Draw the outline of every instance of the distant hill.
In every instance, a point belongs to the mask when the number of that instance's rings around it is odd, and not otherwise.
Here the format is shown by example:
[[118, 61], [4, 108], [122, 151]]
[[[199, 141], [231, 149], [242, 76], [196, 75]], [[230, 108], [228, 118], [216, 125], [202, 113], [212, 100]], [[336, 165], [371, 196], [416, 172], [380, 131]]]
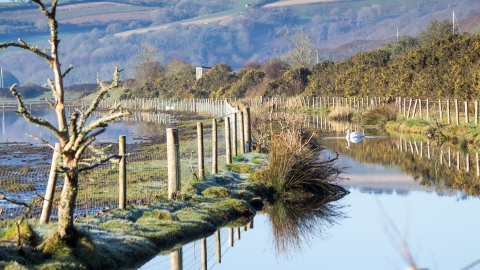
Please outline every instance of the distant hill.
[[[433, 21], [451, 20], [453, 9], [459, 22], [460, 31], [478, 33], [480, 1], [432, 0], [375, 1], [332, 1], [324, 3], [313, 3], [309, 0], [288, 1], [208, 0], [199, 1], [193, 0], [123, 0], [119, 1], [64, 1], [59, 9], [62, 61], [64, 67], [73, 64], [75, 68], [65, 79], [66, 85], [94, 83], [98, 75], [103, 80], [110, 80], [113, 73], [112, 61], [125, 70], [122, 77], [132, 77], [131, 63], [135, 61], [142, 43], [150, 44], [158, 50], [158, 60], [164, 64], [173, 59], [182, 59], [193, 65], [212, 66], [218, 63], [227, 63], [236, 71], [247, 62], [266, 62], [273, 58], [279, 58], [292, 47], [278, 33], [278, 28], [285, 26], [302, 28], [311, 38], [313, 48], [318, 52], [319, 60], [341, 61], [359, 52], [376, 49], [386, 42], [394, 41], [398, 32], [400, 36], [417, 36]], [[14, 40], [20, 37], [34, 45], [47, 46], [47, 26], [39, 11], [33, 6], [27, 7], [0, 9], [0, 42]], [[51, 72], [42, 61], [23, 51], [0, 51], [0, 66], [9, 66], [9, 70], [17, 77], [21, 84], [29, 83], [44, 84]], [[290, 6], [270, 7], [265, 5], [284, 5], [291, 2]], [[316, 63], [316, 54], [312, 58], [312, 64]], [[119, 33], [132, 33], [125, 36]]]

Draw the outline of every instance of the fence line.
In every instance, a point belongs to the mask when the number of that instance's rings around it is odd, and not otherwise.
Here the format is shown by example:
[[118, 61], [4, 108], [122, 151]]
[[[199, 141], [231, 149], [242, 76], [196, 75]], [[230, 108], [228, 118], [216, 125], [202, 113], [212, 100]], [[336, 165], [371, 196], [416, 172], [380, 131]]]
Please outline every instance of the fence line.
[[[169, 185], [168, 181], [169, 177], [167, 151], [168, 145], [160, 144], [156, 152], [139, 152], [130, 145], [126, 145], [125, 155], [121, 155], [126, 164], [123, 170], [118, 161], [109, 161], [93, 169], [80, 174], [75, 213], [77, 217], [100, 214], [105, 210], [121, 207], [126, 205], [145, 204], [156, 200]], [[0, 191], [4, 192], [8, 197], [31, 204], [32, 208], [30, 218], [38, 218], [42, 211], [50, 168], [48, 165], [40, 168], [23, 168], [19, 170], [0, 170]], [[204, 146], [203, 157], [205, 164], [210, 164], [216, 159], [218, 168], [223, 168], [233, 151], [226, 151], [225, 141], [238, 137], [242, 137], [246, 135], [238, 136], [238, 130], [233, 131], [217, 128], [216, 138], [212, 137], [212, 125], [209, 121], [203, 127], [202, 137]], [[199, 165], [199, 160], [197, 139], [190, 138], [177, 143], [177, 156], [178, 164], [175, 169], [178, 173], [179, 184], [173, 192], [178, 192], [183, 185], [186, 189], [193, 180], [201, 174], [197, 169]], [[197, 108], [197, 112], [210, 114], [216, 117], [241, 113], [237, 111], [227, 110], [227, 105], [225, 101], [219, 102], [202, 100], [192, 103], [177, 103], [192, 108]], [[4, 201], [0, 201], [1, 218], [13, 218], [22, 214], [23, 209], [15, 205], [8, 204]], [[60, 191], [63, 185], [63, 178], [60, 176], [55, 187], [52, 187], [56, 194], [53, 199], [54, 204], [58, 203]], [[119, 188], [119, 178], [123, 172], [126, 176], [126, 188]], [[51, 208], [50, 218], [55, 220], [58, 216], [57, 206]], [[133, 119], [152, 119], [138, 112]], [[188, 133], [188, 129], [193, 129], [197, 126], [182, 127], [180, 132]], [[237, 116], [235, 126], [244, 126], [243, 122], [237, 123], [241, 118]], [[214, 138], [218, 144], [216, 151], [212, 150]], [[166, 135], [165, 130], [156, 135], [160, 137]], [[226, 133], [230, 133], [232, 138], [225, 138]], [[211, 166], [205, 166], [207, 172]], [[155, 123], [156, 118], [152, 118]], [[238, 143], [233, 144], [238, 147]]]

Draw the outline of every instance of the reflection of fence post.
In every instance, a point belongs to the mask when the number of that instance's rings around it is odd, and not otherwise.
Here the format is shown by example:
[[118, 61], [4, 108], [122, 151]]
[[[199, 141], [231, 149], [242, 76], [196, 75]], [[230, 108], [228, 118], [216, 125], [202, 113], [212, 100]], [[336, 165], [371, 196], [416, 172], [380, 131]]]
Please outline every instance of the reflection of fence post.
[[216, 251], [217, 259], [217, 263], [221, 263], [221, 244], [220, 231], [218, 228], [215, 233], [216, 245]]
[[125, 209], [126, 205], [126, 198], [127, 190], [126, 177], [127, 179], [126, 172], [126, 158], [125, 154], [126, 142], [126, 136], [122, 135], [123, 136], [119, 136], [119, 154], [120, 158], [119, 167], [119, 209]]
[[201, 122], [197, 122], [197, 130], [198, 150], [198, 170], [199, 176], [202, 180], [203, 179], [205, 175], [204, 170], [204, 158], [203, 139], [203, 125]]
[[202, 266], [202, 270], [206, 270], [207, 268], [207, 253], [206, 238], [203, 238], [200, 240], [201, 244], [201, 250]]
[[228, 228], [229, 242], [229, 247], [233, 247], [234, 245], [234, 232], [233, 228]]
[[251, 129], [250, 122], [251, 124], [250, 117], [250, 108], [248, 107], [246, 107], [244, 113], [244, 135], [245, 145], [246, 152], [250, 152], [252, 147], [251, 134]]
[[430, 100], [426, 99], [426, 118], [428, 121], [429, 117], [429, 101]]
[[226, 151], [226, 164], [230, 164], [232, 163], [231, 146], [230, 126], [230, 117], [225, 117], [225, 133]]
[[174, 199], [175, 195], [180, 189], [180, 174], [179, 151], [179, 146], [178, 129], [172, 128], [167, 128], [166, 132], [167, 142], [167, 150], [168, 172], [168, 199]]
[[245, 147], [244, 130], [244, 119], [243, 112], [241, 111], [239, 111], [239, 124], [240, 132], [239, 130], [240, 138], [240, 153], [244, 154], [245, 152]]
[[217, 121], [216, 119], [212, 119], [212, 172], [213, 174], [217, 174], [218, 172], [218, 167], [217, 162], [218, 152], [217, 133]]
[[237, 240], [240, 240], [241, 238], [241, 234], [240, 227], [237, 227], [236, 230], [237, 236]]
[[171, 270], [182, 270], [183, 268], [183, 256], [182, 247], [180, 247], [180, 248], [170, 253], [170, 258]]
[[39, 223], [42, 224], [48, 223], [50, 216], [51, 211], [52, 203], [54, 196], [55, 189], [57, 178], [56, 168], [57, 166], [57, 161], [60, 154], [60, 145], [61, 144], [57, 143], [55, 145], [55, 149], [53, 154], [52, 161], [49, 178], [48, 181], [47, 188], [44, 200], [42, 213], [40, 218]]
[[469, 173], [470, 171], [470, 162], [469, 162], [470, 160], [468, 152], [466, 155], [466, 172]]
[[477, 176], [480, 176], [480, 172], [479, 161], [479, 153], [476, 153], [476, 164]]
[[254, 227], [254, 219], [253, 218], [249, 221], [248, 225], [247, 223], [249, 229], [253, 229]]

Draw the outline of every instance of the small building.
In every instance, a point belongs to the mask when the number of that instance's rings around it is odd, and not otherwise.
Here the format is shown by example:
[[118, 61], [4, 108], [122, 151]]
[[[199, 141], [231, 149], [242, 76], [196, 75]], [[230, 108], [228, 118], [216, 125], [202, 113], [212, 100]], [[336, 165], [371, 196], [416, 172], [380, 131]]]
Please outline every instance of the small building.
[[211, 67], [197, 66], [196, 69], [196, 78], [197, 80], [201, 77], [207, 72], [211, 69]]

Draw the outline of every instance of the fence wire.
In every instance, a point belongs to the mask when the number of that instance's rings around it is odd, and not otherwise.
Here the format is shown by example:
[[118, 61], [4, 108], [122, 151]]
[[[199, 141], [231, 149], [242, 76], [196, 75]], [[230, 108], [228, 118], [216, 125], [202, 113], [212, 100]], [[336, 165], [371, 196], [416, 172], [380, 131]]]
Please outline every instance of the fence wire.
[[[157, 144], [156, 151], [142, 151], [140, 145], [144, 142], [128, 144], [126, 148], [127, 198], [127, 205], [143, 205], [158, 199], [168, 185], [168, 172], [166, 146], [164, 141], [159, 140], [158, 142], [151, 142], [150, 145]], [[79, 175], [78, 191], [74, 216], [81, 217], [102, 213], [102, 211], [117, 208], [119, 199], [119, 170], [118, 161], [109, 161], [91, 170], [83, 172]], [[0, 167], [0, 190], [9, 198], [31, 205], [30, 218], [40, 218], [42, 208], [50, 171], [50, 166], [41, 166], [33, 168], [24, 166], [20, 168], [12, 170], [12, 166]], [[199, 180], [197, 126], [192, 124], [179, 129], [180, 139], [180, 170], [182, 191], [187, 190], [193, 182]], [[190, 106], [196, 106], [196, 112], [205, 112], [218, 117], [217, 128], [217, 164], [219, 174], [225, 167], [226, 161], [226, 150], [225, 125], [223, 116], [233, 114], [230, 111], [226, 112], [224, 102], [217, 102], [218, 107], [210, 106], [204, 101]], [[129, 118], [121, 121], [148, 122], [158, 124], [162, 131], [155, 131], [155, 138], [165, 137], [164, 125], [177, 121], [167, 114], [160, 114], [152, 115], [142, 112], [136, 112]], [[212, 119], [202, 120], [203, 126], [204, 168], [206, 176], [212, 172], [213, 151], [212, 124]], [[0, 200], [0, 219], [14, 218], [23, 214], [24, 210], [21, 206], [8, 203], [4, 200]], [[51, 214], [51, 218], [55, 220], [58, 216], [58, 204], [63, 183], [63, 175], [59, 174], [57, 181]], [[107, 145], [107, 141], [115, 141], [119, 138], [112, 137], [100, 139], [97, 148], [103, 148]], [[133, 141], [142, 137], [154, 138], [140, 132], [136, 135], [129, 134], [126, 141]], [[86, 152], [84, 156], [91, 156], [94, 152]], [[110, 150], [107, 154], [114, 154], [116, 150]], [[240, 153], [239, 143], [237, 143], [237, 152]], [[231, 123], [230, 128], [234, 128]]]

